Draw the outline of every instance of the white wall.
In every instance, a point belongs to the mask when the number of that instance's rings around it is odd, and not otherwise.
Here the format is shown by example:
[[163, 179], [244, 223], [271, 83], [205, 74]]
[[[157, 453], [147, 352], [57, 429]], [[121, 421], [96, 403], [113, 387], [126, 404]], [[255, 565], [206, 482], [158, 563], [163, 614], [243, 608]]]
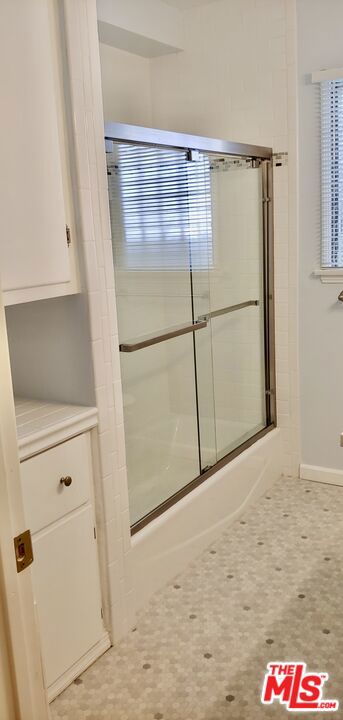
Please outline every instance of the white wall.
[[183, 35], [182, 16], [178, 9], [169, 6], [162, 0], [108, 0], [97, 0], [98, 29], [101, 41], [113, 46], [133, 52], [146, 57], [151, 57], [165, 53], [173, 52], [182, 47]]
[[151, 106], [151, 90], [150, 63], [149, 59], [100, 43], [100, 53], [104, 111], [105, 122], [115, 121], [150, 126], [152, 121]]
[[34, 398], [85, 405], [94, 405], [95, 397], [87, 311], [84, 295], [72, 295], [65, 297], [10, 306], [6, 307], [6, 319], [11, 361], [12, 377], [15, 395]]
[[318, 86], [310, 84], [310, 75], [314, 70], [343, 66], [342, 28], [343, 24], [343, 4], [341, 0], [297, 0], [298, 40], [299, 143], [300, 203], [300, 326], [301, 412], [302, 464], [343, 470], [343, 450], [339, 446], [339, 435], [343, 430], [343, 385], [342, 368], [343, 346], [343, 306], [336, 300], [343, 284], [322, 284], [319, 278], [312, 277], [312, 271], [319, 267], [320, 225], [320, 163]]

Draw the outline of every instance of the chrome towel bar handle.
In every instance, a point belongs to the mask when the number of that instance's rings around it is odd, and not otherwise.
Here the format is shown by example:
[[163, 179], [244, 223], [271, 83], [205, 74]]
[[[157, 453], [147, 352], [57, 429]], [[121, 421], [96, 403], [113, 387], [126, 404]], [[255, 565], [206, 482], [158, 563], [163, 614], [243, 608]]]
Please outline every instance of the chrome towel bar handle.
[[156, 333], [123, 343], [119, 345], [120, 352], [130, 353], [165, 341], [191, 332], [194, 332], [206, 327], [210, 319], [216, 317], [239, 310], [246, 307], [259, 305], [259, 300], [249, 300], [238, 304], [229, 306], [216, 310], [210, 312], [205, 315], [200, 316], [196, 322], [191, 324], [185, 324], [169, 328], [160, 333]]
[[204, 315], [198, 317], [199, 321], [204, 319], [208, 321], [209, 319], [220, 316], [226, 314], [231, 313], [249, 306], [259, 306], [259, 300], [249, 300], [244, 302], [222, 308], [217, 310], [211, 311]]
[[208, 326], [206, 320], [202, 320], [191, 324], [184, 324], [166, 329], [163, 333], [153, 334], [128, 342], [119, 344], [119, 348], [120, 352], [130, 353], [165, 341], [188, 333], [197, 331]]

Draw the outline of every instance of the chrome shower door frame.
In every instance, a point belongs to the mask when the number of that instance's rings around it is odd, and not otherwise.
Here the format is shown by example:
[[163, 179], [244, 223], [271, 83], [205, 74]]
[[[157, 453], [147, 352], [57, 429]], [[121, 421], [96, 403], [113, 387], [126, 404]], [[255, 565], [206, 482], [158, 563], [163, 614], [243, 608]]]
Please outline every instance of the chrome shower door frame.
[[[275, 368], [275, 321], [274, 298], [274, 253], [273, 230], [273, 157], [271, 148], [210, 138], [119, 123], [106, 123], [105, 128], [106, 151], [111, 152], [113, 148], [113, 142], [119, 142], [183, 150], [190, 153], [198, 151], [244, 157], [256, 160], [256, 168], [261, 164], [262, 172], [262, 207], [263, 229], [263, 277], [264, 299], [264, 349], [265, 371], [266, 414], [266, 426], [240, 445], [151, 511], [131, 527], [131, 533], [134, 534], [173, 505], [212, 475], [276, 427], [276, 391]], [[205, 317], [200, 317], [199, 321], [206, 322]], [[132, 351], [128, 346], [125, 351]], [[229, 307], [222, 310], [229, 311]]]

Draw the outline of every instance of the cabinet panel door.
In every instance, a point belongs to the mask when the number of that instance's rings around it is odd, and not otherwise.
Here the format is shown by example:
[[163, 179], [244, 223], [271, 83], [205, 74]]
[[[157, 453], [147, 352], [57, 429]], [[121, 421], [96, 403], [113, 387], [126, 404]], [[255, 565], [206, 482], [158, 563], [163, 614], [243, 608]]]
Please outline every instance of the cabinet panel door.
[[68, 250], [66, 241], [65, 218], [62, 177], [51, 44], [51, 27], [46, 0], [2, 0], [0, 14], [0, 83], [2, 99], [1, 112], [0, 154], [1, 158], [0, 189], [1, 206], [0, 219], [0, 273], [2, 289], [8, 290], [60, 283], [70, 281]]
[[41, 636], [43, 660], [48, 687], [55, 681], [104, 636], [104, 630], [101, 615], [101, 598], [96, 543], [94, 536], [93, 514], [91, 506], [87, 506], [81, 510], [70, 515], [62, 521], [37, 535], [33, 541], [34, 562], [32, 566], [35, 599], [37, 603]]

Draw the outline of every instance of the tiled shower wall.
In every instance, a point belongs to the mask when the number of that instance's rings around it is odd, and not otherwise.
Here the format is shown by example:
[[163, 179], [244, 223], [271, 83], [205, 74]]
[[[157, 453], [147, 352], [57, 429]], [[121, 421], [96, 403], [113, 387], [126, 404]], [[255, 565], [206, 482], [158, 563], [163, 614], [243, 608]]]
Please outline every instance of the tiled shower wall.
[[297, 188], [296, 105], [296, 19], [295, 0], [219, 0], [214, 3], [197, 7], [184, 13], [185, 50], [181, 53], [151, 60], [153, 126], [164, 129], [195, 133], [272, 147], [275, 153], [288, 153], [281, 167], [274, 167], [275, 235], [276, 346], [278, 421], [283, 430], [284, 474], [298, 475], [299, 460], [298, 443], [299, 424], [298, 411], [297, 308], [297, 275], [298, 271], [296, 194]]
[[[295, 97], [295, 0], [238, 0], [229, 3], [222, 0], [194, 11], [189, 19], [189, 45], [183, 54], [151, 60], [153, 103], [153, 124], [162, 128], [194, 132], [272, 146], [276, 151], [289, 153], [288, 165], [275, 169], [275, 245], [277, 389], [280, 425], [284, 435], [284, 469], [287, 474], [298, 473], [297, 289], [296, 140]], [[101, 455], [101, 491], [98, 495], [99, 524], [103, 541], [103, 575], [109, 579], [106, 595], [105, 618], [111, 626], [114, 641], [125, 633], [133, 622], [134, 595], [130, 557], [130, 537], [120, 370], [113, 267], [107, 195], [107, 182], [103, 138], [103, 115], [95, 0], [64, 0], [73, 112], [73, 125], [77, 170], [75, 186], [80, 208], [79, 231], [85, 265], [86, 289], [88, 295], [97, 404], [99, 411], [99, 435]], [[216, 13], [222, 14], [231, 37], [218, 38], [218, 29], [224, 25]], [[225, 8], [230, 8], [230, 17], [224, 15]], [[220, 42], [222, 57], [216, 52]], [[216, 61], [208, 62], [212, 54]]]

